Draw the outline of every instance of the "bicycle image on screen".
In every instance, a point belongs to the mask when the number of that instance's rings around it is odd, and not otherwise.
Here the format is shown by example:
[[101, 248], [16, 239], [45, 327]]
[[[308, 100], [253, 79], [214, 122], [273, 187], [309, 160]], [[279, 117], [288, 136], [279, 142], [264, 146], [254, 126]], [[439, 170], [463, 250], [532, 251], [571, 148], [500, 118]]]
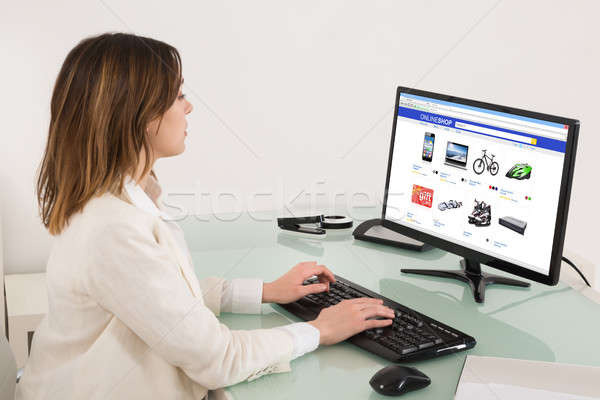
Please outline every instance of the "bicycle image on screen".
[[473, 169], [476, 174], [482, 174], [486, 170], [492, 175], [496, 175], [499, 170], [499, 165], [494, 159], [495, 155], [491, 153], [491, 157], [486, 154], [487, 150], [482, 150], [483, 155], [475, 160], [473, 164]]

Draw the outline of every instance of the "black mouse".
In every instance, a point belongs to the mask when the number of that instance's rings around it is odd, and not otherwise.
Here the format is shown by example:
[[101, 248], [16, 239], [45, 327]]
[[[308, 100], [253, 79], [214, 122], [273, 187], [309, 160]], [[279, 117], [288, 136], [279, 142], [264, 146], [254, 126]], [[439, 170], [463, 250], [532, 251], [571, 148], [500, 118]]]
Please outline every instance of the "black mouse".
[[398, 396], [410, 391], [417, 390], [428, 386], [431, 382], [430, 378], [415, 368], [395, 365], [391, 365], [380, 370], [373, 376], [369, 382], [372, 388], [379, 394], [391, 396]]

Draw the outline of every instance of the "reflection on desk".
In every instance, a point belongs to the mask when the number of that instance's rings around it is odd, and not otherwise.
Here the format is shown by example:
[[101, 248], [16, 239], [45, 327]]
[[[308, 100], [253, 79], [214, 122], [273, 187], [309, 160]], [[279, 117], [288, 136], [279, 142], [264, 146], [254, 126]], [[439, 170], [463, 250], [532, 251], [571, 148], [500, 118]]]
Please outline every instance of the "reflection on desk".
[[[438, 249], [420, 253], [371, 243], [354, 241], [350, 233], [315, 242], [291, 238], [280, 238], [273, 213], [273, 218], [258, 221], [245, 217], [232, 222], [213, 220], [209, 222], [188, 218], [180, 223], [185, 232], [198, 276], [257, 277], [269, 281], [277, 278], [298, 262], [312, 260], [326, 265], [335, 273], [398, 302], [475, 336], [479, 344], [468, 354], [600, 366], [600, 352], [594, 351], [600, 332], [600, 306], [564, 284], [552, 287], [535, 283], [528, 289], [494, 286], [489, 287], [485, 305], [475, 303], [469, 288], [459, 281], [441, 281], [432, 277], [403, 275], [399, 268], [455, 268], [458, 264], [458, 257]], [[235, 399], [262, 399], [269, 398], [299, 400], [327, 398], [354, 399], [384, 399], [371, 389], [368, 382], [371, 376], [389, 362], [349, 344], [343, 343], [332, 346], [324, 346], [293, 361], [291, 372], [268, 375], [254, 381], [241, 383], [227, 389]], [[432, 378], [432, 384], [425, 389], [403, 395], [402, 399], [453, 399], [466, 354], [456, 353], [447, 356], [409, 364]], [[244, 315], [222, 314], [219, 319], [234, 329], [260, 329], [282, 325], [299, 320], [276, 305], [263, 305], [263, 315]]]

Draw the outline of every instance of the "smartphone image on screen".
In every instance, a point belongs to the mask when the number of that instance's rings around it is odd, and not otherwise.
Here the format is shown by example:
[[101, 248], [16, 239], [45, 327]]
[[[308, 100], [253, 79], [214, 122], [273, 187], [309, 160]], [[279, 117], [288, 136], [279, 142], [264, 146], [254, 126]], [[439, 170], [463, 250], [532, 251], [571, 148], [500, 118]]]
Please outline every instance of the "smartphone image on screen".
[[432, 160], [433, 152], [434, 148], [435, 134], [433, 133], [426, 132], [425, 135], [424, 139], [423, 148], [422, 159], [425, 161], [431, 162]]

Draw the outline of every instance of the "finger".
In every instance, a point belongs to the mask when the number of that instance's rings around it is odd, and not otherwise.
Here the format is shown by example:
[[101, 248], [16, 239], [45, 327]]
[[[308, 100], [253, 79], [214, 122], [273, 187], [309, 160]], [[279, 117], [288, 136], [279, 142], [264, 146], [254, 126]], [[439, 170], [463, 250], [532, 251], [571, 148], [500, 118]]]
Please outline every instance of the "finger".
[[374, 320], [369, 320], [365, 321], [365, 329], [369, 329], [383, 327], [391, 325], [394, 321], [391, 319], [380, 319], [382, 320], [372, 319]]
[[308, 269], [307, 273], [310, 273], [311, 275], [315, 275], [319, 276], [319, 278], [323, 277], [327, 280], [333, 283], [335, 280], [334, 274], [326, 267], [323, 265], [316, 265]]
[[330, 288], [330, 281], [326, 278], [322, 276], [319, 276], [318, 278], [319, 282], [326, 285], [328, 291]]
[[366, 308], [373, 307], [379, 307], [385, 309], [386, 312], [390, 312], [391, 314], [389, 315], [393, 315], [395, 316], [394, 310], [390, 307], [386, 306], [381, 303], [374, 303], [376, 304], [370, 303], [360, 303], [355, 306], [360, 310], [365, 310]]
[[327, 284], [319, 283], [314, 283], [316, 284], [311, 284], [302, 286], [300, 287], [300, 291], [303, 296], [310, 294], [320, 293], [325, 291], [329, 289]]
[[322, 284], [326, 285], [327, 289], [328, 291], [330, 287], [330, 282], [326, 279], [321, 277], [319, 277], [319, 282]]
[[324, 265], [322, 265], [314, 263], [310, 264], [306, 263], [303, 267], [303, 268], [302, 272], [304, 276], [311, 276], [315, 275], [318, 276], [322, 274], [323, 272]]
[[375, 317], [384, 317], [393, 318], [395, 315], [393, 310], [385, 306], [379, 305], [370, 305], [361, 310], [361, 316], [365, 319]]

